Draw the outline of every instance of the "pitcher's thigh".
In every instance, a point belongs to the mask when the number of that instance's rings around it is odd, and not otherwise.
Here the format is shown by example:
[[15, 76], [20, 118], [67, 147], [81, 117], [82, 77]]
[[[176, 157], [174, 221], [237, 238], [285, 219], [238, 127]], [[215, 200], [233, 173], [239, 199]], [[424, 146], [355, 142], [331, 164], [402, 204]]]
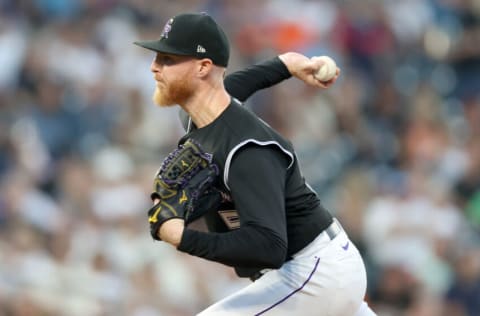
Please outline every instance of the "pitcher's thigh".
[[[365, 289], [365, 278], [361, 276], [362, 271], [356, 274], [326, 261], [322, 263], [321, 259], [316, 262], [312, 260], [310, 264], [297, 266], [289, 264], [279, 270], [269, 272], [260, 279], [243, 289], [227, 297], [203, 311], [199, 316], [207, 316], [220, 315], [224, 316], [241, 315], [310, 316], [327, 315], [353, 315], [362, 302]], [[341, 285], [348, 283], [348, 287]], [[356, 276], [351, 278], [352, 273]]]

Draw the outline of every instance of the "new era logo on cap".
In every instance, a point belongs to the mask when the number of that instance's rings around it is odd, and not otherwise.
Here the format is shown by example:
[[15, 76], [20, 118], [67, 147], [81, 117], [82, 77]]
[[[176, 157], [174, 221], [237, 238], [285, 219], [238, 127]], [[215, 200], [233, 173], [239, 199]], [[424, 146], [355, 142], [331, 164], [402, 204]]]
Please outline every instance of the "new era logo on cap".
[[206, 50], [203, 46], [199, 45], [197, 47], [197, 53], [206, 53]]

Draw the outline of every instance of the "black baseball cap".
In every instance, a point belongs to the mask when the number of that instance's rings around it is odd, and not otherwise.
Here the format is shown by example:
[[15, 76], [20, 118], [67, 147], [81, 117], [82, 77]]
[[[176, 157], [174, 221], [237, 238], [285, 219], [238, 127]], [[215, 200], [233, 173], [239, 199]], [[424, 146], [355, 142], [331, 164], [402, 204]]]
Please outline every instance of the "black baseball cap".
[[150, 41], [137, 41], [133, 44], [158, 52], [200, 58], [210, 58], [214, 64], [225, 67], [228, 65], [230, 48], [227, 37], [221, 27], [206, 13], [187, 13], [175, 16], [166, 23], [159, 39]]

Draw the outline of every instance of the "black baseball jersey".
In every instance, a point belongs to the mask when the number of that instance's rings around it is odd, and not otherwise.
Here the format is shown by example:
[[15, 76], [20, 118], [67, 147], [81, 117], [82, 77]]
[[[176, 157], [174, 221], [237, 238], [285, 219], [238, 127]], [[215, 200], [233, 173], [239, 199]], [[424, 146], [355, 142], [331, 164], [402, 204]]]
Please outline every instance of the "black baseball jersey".
[[[214, 210], [205, 216], [207, 225], [211, 233], [207, 234], [190, 230], [186, 230], [178, 249], [185, 252], [234, 267], [239, 276], [249, 277], [261, 269], [279, 267], [293, 254], [304, 247], [332, 222], [332, 217], [321, 205], [315, 193], [309, 189], [301, 175], [296, 158], [290, 143], [275, 132], [249, 111], [243, 112], [249, 119], [244, 121], [232, 117], [239, 106], [238, 101], [234, 106], [230, 106], [221, 117], [228, 118], [234, 123], [228, 130], [236, 135], [244, 135], [242, 140], [222, 136], [219, 128], [213, 128], [217, 121], [227, 122], [219, 118], [212, 124], [198, 131], [184, 111], [180, 111], [180, 117], [187, 134], [180, 142], [190, 137], [197, 139], [210, 151], [214, 153], [215, 160], [223, 169], [218, 185], [233, 198], [232, 203], [219, 210]], [[292, 76], [279, 57], [275, 58], [234, 73], [227, 76], [224, 82], [226, 90], [236, 99], [244, 101], [256, 91], [272, 86]], [[234, 151], [226, 145], [239, 141]], [[250, 134], [254, 127], [259, 127], [260, 134]], [[248, 120], [252, 120], [252, 126], [249, 125]], [[260, 143], [262, 138], [267, 143]], [[280, 184], [278, 179], [285, 179]]]
[[199, 129], [193, 129], [180, 140], [180, 144], [190, 137], [199, 142], [206, 151], [212, 153], [214, 162], [221, 168], [217, 186], [230, 196], [234, 206], [227, 210], [215, 210], [206, 216], [207, 225], [211, 234], [186, 228], [178, 249], [187, 253], [235, 267], [237, 275], [248, 278], [255, 271], [266, 268], [278, 268], [292, 255], [307, 245], [321, 232], [332, 223], [332, 217], [328, 211], [323, 208], [315, 192], [306, 184], [291, 144], [248, 109], [233, 98], [231, 103], [221, 115], [208, 125]]

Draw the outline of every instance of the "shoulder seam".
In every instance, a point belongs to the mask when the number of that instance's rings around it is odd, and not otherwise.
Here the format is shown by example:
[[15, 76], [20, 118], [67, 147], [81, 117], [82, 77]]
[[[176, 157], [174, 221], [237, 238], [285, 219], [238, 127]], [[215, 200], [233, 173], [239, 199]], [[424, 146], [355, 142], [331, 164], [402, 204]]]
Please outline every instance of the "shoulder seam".
[[281, 144], [275, 141], [261, 141], [254, 139], [247, 139], [236, 145], [233, 149], [231, 149], [227, 156], [226, 162], [225, 163], [223, 179], [225, 187], [229, 190], [231, 189], [228, 185], [228, 176], [231, 162], [235, 153], [242, 147], [249, 143], [253, 143], [262, 146], [275, 145], [281, 150], [288, 156], [290, 157], [290, 163], [287, 168], [288, 169], [294, 164], [295, 158], [293, 154], [282, 146]]

